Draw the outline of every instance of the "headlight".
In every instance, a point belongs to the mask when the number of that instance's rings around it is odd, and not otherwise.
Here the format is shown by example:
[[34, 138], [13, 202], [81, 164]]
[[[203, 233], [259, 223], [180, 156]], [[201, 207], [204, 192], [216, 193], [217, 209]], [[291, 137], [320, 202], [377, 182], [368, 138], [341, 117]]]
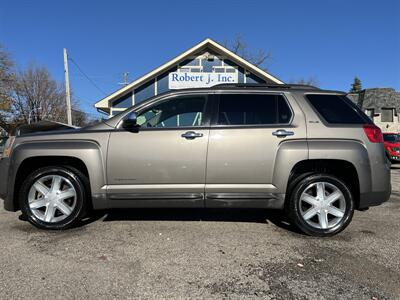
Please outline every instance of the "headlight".
[[400, 148], [398, 147], [392, 147], [392, 151], [400, 153], [398, 152], [400, 152]]
[[11, 154], [12, 147], [15, 140], [15, 137], [13, 136], [11, 137], [9, 137], [5, 145], [5, 146], [3, 154], [4, 159], [5, 158], [10, 156]]

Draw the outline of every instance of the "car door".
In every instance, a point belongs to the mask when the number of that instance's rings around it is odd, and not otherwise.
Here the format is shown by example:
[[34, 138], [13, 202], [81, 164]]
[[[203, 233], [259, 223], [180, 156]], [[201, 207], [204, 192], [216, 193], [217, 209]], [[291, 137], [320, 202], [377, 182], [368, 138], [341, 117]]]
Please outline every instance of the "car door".
[[276, 163], [279, 150], [283, 144], [293, 141], [302, 140], [302, 144], [289, 148], [288, 157], [299, 159], [307, 159], [308, 152], [306, 141], [306, 132], [304, 116], [292, 97], [290, 103], [287, 96], [281, 93], [253, 92], [236, 92], [223, 91], [219, 93], [211, 128], [208, 150], [206, 185], [206, 206], [227, 206], [272, 207], [264, 200], [278, 198], [284, 196], [287, 181], [280, 175], [291, 170], [276, 170]]
[[110, 206], [134, 206], [204, 206], [204, 195], [207, 147], [209, 134], [209, 118], [207, 110], [207, 95], [201, 94], [188, 94], [161, 99], [143, 108], [136, 112], [138, 129], [133, 132], [124, 130], [113, 131], [110, 136], [107, 165], [108, 186], [107, 190]]

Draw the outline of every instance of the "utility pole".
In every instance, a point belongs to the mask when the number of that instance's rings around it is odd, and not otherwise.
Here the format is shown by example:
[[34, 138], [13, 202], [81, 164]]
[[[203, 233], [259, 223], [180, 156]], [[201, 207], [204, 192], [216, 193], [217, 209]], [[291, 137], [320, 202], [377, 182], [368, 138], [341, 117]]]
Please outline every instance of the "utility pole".
[[65, 81], [66, 95], [67, 115], [68, 125], [72, 125], [72, 113], [71, 106], [70, 87], [69, 80], [68, 61], [68, 57], [67, 50], [68, 49], [64, 48], [64, 61]]
[[118, 83], [118, 84], [126, 86], [127, 84], [128, 86], [128, 80], [129, 72], [124, 72], [123, 75], [123, 81], [122, 83]]

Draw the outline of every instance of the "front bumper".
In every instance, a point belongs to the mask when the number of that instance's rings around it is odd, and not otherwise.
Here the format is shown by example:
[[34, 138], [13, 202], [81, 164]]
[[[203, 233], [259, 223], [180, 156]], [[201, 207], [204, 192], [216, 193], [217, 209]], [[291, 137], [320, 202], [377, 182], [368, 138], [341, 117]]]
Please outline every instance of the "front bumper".
[[400, 156], [390, 154], [390, 159], [393, 161], [400, 161]]
[[3, 158], [1, 159], [0, 160], [0, 198], [4, 200], [4, 206], [5, 210], [11, 211], [15, 211], [13, 200], [11, 194], [11, 189], [9, 186], [10, 166], [10, 162], [9, 158]]

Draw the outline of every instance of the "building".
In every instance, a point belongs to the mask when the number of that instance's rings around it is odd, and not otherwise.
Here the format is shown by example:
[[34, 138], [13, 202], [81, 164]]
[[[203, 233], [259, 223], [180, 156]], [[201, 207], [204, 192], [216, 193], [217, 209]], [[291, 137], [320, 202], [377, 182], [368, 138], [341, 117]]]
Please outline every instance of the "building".
[[380, 127], [383, 132], [400, 132], [399, 111], [400, 113], [400, 93], [391, 88], [373, 88], [369, 89], [365, 89], [358, 93], [348, 95], [357, 105], [361, 107], [366, 114], [373, 120], [376, 125]]
[[186, 51], [159, 67], [139, 78], [96, 103], [95, 107], [99, 110], [111, 116], [135, 104], [143, 101], [153, 96], [175, 89], [179, 89], [199, 87], [208, 87], [222, 83], [262, 83], [283, 84], [282, 81], [247, 61], [211, 39], [205, 39], [205, 40]]

